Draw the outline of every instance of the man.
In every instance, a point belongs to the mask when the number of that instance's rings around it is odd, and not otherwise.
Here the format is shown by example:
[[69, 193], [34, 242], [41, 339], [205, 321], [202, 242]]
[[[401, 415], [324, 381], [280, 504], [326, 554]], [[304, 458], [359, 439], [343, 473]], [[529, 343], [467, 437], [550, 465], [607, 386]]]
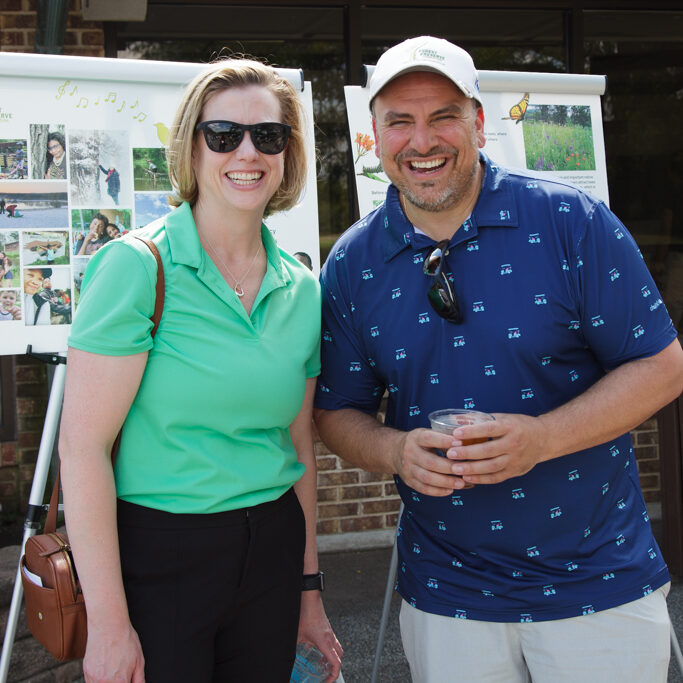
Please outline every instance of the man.
[[[385, 203], [342, 235], [323, 268], [323, 367], [316, 398], [316, 420], [322, 439], [339, 456], [369, 470], [394, 474], [405, 508], [398, 529], [398, 591], [404, 599], [401, 611], [402, 638], [414, 681], [666, 681], [669, 626], [665, 600], [670, 578], [650, 528], [628, 432], [682, 391], [683, 354], [664, 306], [631, 236], [603, 203], [550, 176], [532, 177], [495, 166], [484, 154], [484, 118], [475, 67], [468, 53], [443, 40], [423, 36], [397, 45], [381, 56], [369, 85], [377, 154], [391, 182]], [[462, 406], [494, 414], [495, 421], [459, 428], [450, 436], [426, 429], [431, 410]], [[385, 389], [389, 394], [385, 425], [374, 418]], [[487, 436], [487, 442], [464, 446], [462, 440]]]
[[152, 178], [153, 182], [153, 188], [156, 189], [157, 187], [157, 181], [158, 169], [157, 165], [152, 162], [151, 159], [146, 159], [148, 167], [147, 168], [148, 172]]
[[46, 298], [41, 297], [39, 293], [43, 287], [44, 281], [52, 275], [52, 268], [26, 268], [24, 271], [24, 317], [26, 325], [51, 325], [50, 313], [51, 313], [49, 302]]

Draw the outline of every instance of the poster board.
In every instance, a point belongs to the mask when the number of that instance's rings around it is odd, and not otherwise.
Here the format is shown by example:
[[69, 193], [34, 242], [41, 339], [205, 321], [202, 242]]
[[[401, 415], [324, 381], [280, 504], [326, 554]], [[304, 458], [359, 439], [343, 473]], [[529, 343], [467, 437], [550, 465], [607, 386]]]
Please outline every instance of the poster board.
[[[139, 228], [171, 210], [166, 199], [171, 190], [164, 151], [175, 109], [186, 84], [205, 66], [201, 64], [24, 54], [0, 53], [0, 260], [0, 309], [0, 355], [24, 354], [29, 343], [36, 352], [58, 353], [66, 351], [71, 321], [77, 306], [82, 274], [97, 245], [84, 240], [98, 213], [107, 218], [107, 238]], [[319, 271], [318, 222], [311, 87], [298, 69], [277, 69], [295, 87], [306, 110], [309, 160], [307, 186], [301, 202], [290, 210], [267, 217], [266, 223], [281, 248], [291, 252], [303, 251], [310, 255], [315, 273]], [[38, 306], [35, 296], [50, 300]]]
[[[484, 110], [486, 146], [482, 150], [495, 162], [504, 166], [523, 169], [532, 174], [553, 175], [578, 186], [609, 204], [600, 95], [604, 94], [606, 81], [605, 76], [491, 71], [479, 71], [479, 81]], [[360, 215], [364, 216], [383, 202], [389, 182], [375, 154], [367, 87], [346, 86], [345, 93]], [[375, 66], [366, 66], [367, 82]]]

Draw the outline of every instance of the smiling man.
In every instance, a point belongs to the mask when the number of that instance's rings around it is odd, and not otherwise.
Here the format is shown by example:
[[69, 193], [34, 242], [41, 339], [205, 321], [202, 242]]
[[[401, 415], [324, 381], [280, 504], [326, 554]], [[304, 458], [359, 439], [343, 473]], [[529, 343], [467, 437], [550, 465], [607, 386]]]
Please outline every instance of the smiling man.
[[[414, 682], [454, 681], [666, 681], [669, 656], [668, 572], [649, 526], [629, 432], [682, 391], [683, 355], [673, 325], [630, 234], [604, 203], [555, 178], [532, 176], [495, 165], [484, 153], [484, 115], [475, 67], [468, 53], [442, 39], [420, 36], [393, 47], [381, 56], [369, 85], [377, 154], [391, 182], [385, 203], [348, 230], [333, 249], [323, 269], [323, 366], [316, 397], [316, 420], [322, 439], [339, 456], [368, 470], [393, 474], [405, 507], [398, 529], [398, 592], [402, 595], [401, 631]], [[496, 420], [441, 434], [428, 429], [430, 411], [453, 407], [492, 412]], [[384, 424], [375, 417], [385, 390], [389, 396]]]

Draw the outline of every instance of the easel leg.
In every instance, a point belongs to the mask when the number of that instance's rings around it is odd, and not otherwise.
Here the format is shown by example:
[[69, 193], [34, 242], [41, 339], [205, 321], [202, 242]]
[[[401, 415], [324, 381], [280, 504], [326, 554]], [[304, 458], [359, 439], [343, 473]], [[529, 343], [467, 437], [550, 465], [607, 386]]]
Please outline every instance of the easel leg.
[[[386, 586], [382, 613], [381, 618], [371, 679], [371, 683], [375, 683], [378, 679], [379, 669], [386, 632], [386, 631], [397, 572], [397, 535], [395, 533]], [[401, 502], [398, 518], [397, 527], [400, 523], [401, 517], [404, 506]]]
[[[27, 539], [34, 535], [40, 526], [40, 514], [43, 509], [43, 502], [47, 478], [62, 407], [66, 367], [62, 360], [56, 366], [41, 439], [29, 500], [29, 505], [24, 527], [24, 533], [20, 555], [20, 559]], [[6, 683], [22, 601], [23, 589], [21, 578], [21, 568], [19, 563], [17, 571], [0, 661], [0, 683]]]

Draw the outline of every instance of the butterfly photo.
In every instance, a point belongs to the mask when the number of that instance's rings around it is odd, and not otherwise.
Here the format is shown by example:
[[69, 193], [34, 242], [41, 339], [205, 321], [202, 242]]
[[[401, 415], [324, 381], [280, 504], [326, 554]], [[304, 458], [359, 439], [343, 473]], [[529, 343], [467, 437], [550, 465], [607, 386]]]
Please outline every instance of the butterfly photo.
[[509, 116], [502, 117], [503, 120], [514, 120], [516, 124], [519, 124], [524, 118], [527, 111], [529, 100], [529, 93], [525, 93], [523, 97], [520, 101], [510, 108], [509, 112]]

